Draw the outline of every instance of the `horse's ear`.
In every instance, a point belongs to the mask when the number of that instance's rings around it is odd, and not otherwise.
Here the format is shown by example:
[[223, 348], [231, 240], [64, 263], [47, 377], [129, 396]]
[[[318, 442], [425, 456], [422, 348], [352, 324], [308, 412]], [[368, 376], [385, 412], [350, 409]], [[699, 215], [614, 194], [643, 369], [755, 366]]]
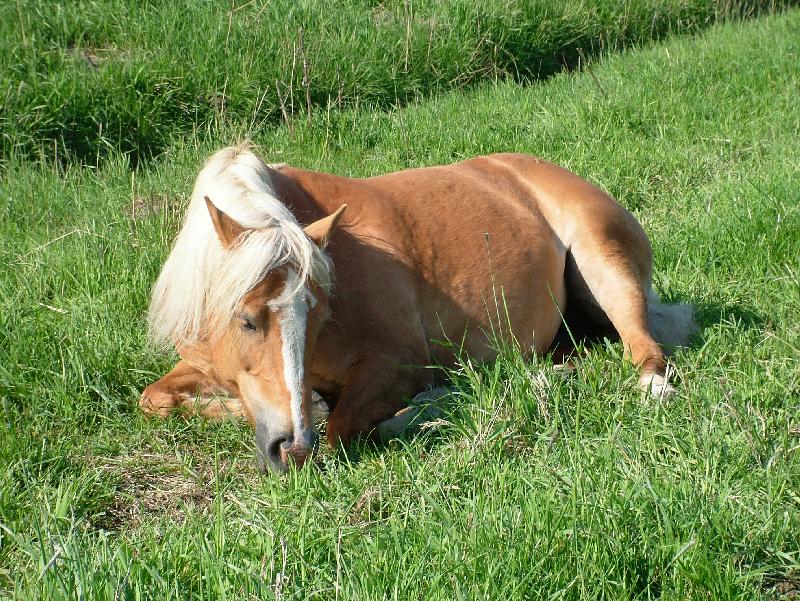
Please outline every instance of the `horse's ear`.
[[345, 210], [348, 205], [344, 204], [336, 211], [330, 215], [319, 220], [305, 227], [304, 231], [320, 248], [324, 249], [327, 244], [329, 238]]
[[204, 196], [205, 201], [215, 230], [224, 248], [230, 248], [238, 236], [245, 231], [245, 228], [231, 218], [225, 213], [218, 208], [214, 204], [208, 196]]

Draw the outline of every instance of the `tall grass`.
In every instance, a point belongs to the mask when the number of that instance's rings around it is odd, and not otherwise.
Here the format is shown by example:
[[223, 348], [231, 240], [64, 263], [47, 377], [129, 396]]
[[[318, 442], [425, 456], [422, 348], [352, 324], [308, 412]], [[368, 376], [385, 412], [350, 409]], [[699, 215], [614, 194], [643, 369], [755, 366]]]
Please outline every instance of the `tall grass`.
[[225, 122], [243, 123], [252, 135], [280, 120], [309, 119], [309, 107], [371, 106], [384, 108], [486, 79], [536, 80], [578, 63], [579, 57], [622, 48], [671, 33], [693, 33], [718, 21], [779, 10], [797, 3], [793, 0], [646, 0], [569, 2], [497, 0], [394, 0], [383, 2], [342, 0], [332, 3], [293, 0], [136, 2], [116, 0], [80, 0], [73, 2], [20, 0], [0, 4], [0, 162], [11, 156], [64, 160], [71, 158], [92, 164], [116, 149], [126, 153], [134, 164], [161, 153], [177, 136], [212, 131]]

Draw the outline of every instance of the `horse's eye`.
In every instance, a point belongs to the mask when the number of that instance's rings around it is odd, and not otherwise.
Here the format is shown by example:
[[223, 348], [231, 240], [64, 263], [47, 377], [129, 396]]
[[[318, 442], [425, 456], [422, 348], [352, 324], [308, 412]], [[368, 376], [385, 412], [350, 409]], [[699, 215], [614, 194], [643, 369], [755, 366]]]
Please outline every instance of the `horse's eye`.
[[242, 321], [242, 328], [247, 331], [255, 331], [256, 327], [254, 323], [248, 318], [244, 316], [240, 316]]

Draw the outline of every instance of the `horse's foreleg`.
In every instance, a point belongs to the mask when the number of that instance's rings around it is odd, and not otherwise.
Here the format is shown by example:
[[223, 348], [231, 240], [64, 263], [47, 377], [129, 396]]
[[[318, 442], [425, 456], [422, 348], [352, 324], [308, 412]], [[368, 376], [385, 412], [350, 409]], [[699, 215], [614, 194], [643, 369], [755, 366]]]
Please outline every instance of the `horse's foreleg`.
[[242, 406], [238, 399], [225, 396], [218, 396], [219, 393], [226, 394], [213, 379], [181, 359], [170, 372], [144, 390], [140, 399], [140, 407], [146, 414], [165, 417], [179, 407], [208, 418], [220, 420], [228, 417], [244, 415]]
[[212, 395], [201, 395], [189, 396], [178, 404], [180, 408], [190, 413], [200, 415], [210, 420], [217, 421], [238, 417], [247, 417], [242, 404], [238, 398], [230, 396], [221, 396], [214, 394]]
[[330, 445], [334, 447], [340, 444], [347, 445], [351, 439], [359, 434], [372, 432], [390, 434], [392, 429], [404, 429], [415, 417], [413, 413], [402, 414], [398, 419], [397, 413], [409, 405], [408, 400], [422, 391], [432, 383], [432, 376], [428, 370], [399, 367], [396, 362], [390, 363], [384, 359], [364, 362], [351, 374], [349, 383], [344, 389], [328, 421], [327, 428], [327, 438]]

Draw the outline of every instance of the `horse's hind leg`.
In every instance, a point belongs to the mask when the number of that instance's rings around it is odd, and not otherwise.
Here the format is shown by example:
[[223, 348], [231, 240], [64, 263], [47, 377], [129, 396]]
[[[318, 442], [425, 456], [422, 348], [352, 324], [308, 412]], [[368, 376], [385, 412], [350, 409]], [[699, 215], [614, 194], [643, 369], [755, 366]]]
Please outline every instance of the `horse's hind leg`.
[[435, 403], [440, 399], [446, 396], [452, 391], [447, 387], [428, 388], [411, 399], [409, 406], [397, 412], [394, 416], [379, 423], [376, 427], [378, 434], [385, 439], [399, 437], [422, 427], [425, 423], [429, 423], [441, 417], [442, 411]]
[[648, 321], [648, 303], [647, 296], [650, 286], [652, 256], [649, 243], [639, 226], [626, 222], [617, 226], [614, 236], [609, 236], [606, 229], [603, 236], [587, 236], [571, 248], [567, 267], [568, 301], [597, 328], [610, 323], [619, 335], [627, 356], [640, 370], [639, 386], [657, 396], [669, 395], [675, 391], [667, 380], [664, 353], [652, 335]]

